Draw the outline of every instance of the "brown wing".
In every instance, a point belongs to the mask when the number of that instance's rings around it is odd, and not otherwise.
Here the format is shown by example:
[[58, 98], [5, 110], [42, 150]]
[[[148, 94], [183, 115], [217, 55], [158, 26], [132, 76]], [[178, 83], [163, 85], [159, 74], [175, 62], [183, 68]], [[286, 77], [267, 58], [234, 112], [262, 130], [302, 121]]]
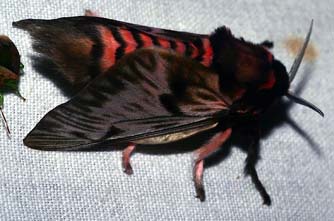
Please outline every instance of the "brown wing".
[[28, 31], [34, 39], [33, 47], [36, 52], [40, 53], [34, 60], [34, 66], [38, 71], [54, 81], [67, 94], [73, 95], [83, 88], [86, 84], [97, 76], [110, 68], [119, 59], [126, 54], [132, 52], [137, 49], [146, 47], [159, 46], [163, 48], [171, 48], [188, 56], [203, 57], [197, 51], [204, 53], [205, 47], [209, 47], [208, 38], [203, 44], [201, 37], [208, 36], [182, 32], [178, 32], [169, 30], [153, 28], [103, 18], [82, 16], [80, 17], [69, 17], [50, 20], [28, 19], [14, 22], [13, 26]]
[[153, 49], [142, 49], [124, 57], [106, 73], [98, 77], [75, 97], [66, 103], [59, 106], [47, 114], [28, 135], [24, 141], [27, 146], [40, 149], [66, 149], [81, 148], [108, 140], [114, 143], [135, 140], [177, 132], [187, 131], [191, 129], [202, 128], [216, 123], [228, 113], [228, 106], [219, 90], [218, 75], [196, 62], [170, 52]]

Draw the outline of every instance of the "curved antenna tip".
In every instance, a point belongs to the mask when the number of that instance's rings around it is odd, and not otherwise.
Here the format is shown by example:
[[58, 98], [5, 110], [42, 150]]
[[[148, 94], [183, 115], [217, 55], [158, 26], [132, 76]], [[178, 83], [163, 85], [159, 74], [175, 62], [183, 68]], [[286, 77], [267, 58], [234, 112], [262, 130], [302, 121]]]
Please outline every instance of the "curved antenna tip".
[[311, 109], [315, 111], [320, 115], [323, 117], [324, 117], [324, 113], [317, 107], [313, 104], [309, 102], [302, 98], [298, 97], [294, 95], [289, 92], [285, 94], [285, 96], [296, 103], [297, 103], [310, 108]]

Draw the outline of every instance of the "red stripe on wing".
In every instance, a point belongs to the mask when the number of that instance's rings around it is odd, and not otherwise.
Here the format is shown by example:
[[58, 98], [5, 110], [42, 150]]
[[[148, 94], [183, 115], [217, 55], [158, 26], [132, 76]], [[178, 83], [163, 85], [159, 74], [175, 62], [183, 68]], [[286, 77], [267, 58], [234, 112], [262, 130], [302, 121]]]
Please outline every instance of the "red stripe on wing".
[[133, 51], [137, 48], [137, 44], [132, 34], [129, 30], [124, 29], [120, 29], [119, 32], [122, 37], [126, 43], [125, 54], [128, 53], [129, 53]]
[[178, 53], [183, 54], [185, 53], [186, 49], [186, 48], [183, 42], [179, 41], [176, 41], [176, 49], [175, 49]]
[[170, 42], [168, 40], [160, 38], [158, 38], [158, 39], [160, 46], [167, 49], [170, 48]]
[[199, 55], [199, 51], [197, 47], [192, 43], [189, 44], [192, 49], [192, 52], [190, 57], [193, 58], [197, 58]]
[[209, 39], [207, 38], [202, 38], [203, 47], [204, 49], [204, 53], [202, 57], [203, 59], [201, 63], [205, 66], [210, 66], [212, 63], [213, 54], [213, 50]]
[[119, 49], [120, 45], [119, 42], [115, 39], [112, 33], [108, 28], [101, 26], [99, 26], [98, 29], [100, 33], [103, 46], [104, 46], [103, 50], [103, 54], [100, 62], [102, 71], [104, 71], [111, 67], [111, 66], [115, 64], [116, 58], [115, 54], [118, 47]]
[[149, 47], [153, 46], [153, 44], [152, 37], [151, 39], [148, 35], [141, 33], [139, 34], [143, 42], [143, 47]]

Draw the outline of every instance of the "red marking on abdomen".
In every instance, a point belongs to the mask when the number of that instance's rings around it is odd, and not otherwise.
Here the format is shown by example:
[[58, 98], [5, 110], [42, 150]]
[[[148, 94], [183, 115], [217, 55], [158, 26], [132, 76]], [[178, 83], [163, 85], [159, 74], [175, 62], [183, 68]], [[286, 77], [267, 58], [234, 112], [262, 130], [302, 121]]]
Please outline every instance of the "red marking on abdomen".
[[147, 35], [142, 33], [139, 34], [141, 38], [143, 43], [143, 47], [149, 47], [153, 46], [153, 42], [151, 38]]
[[164, 39], [158, 38], [159, 43], [161, 46], [161, 47], [166, 49], [170, 48], [170, 42], [169, 41]]
[[203, 45], [204, 53], [202, 57], [203, 58], [201, 63], [205, 66], [207, 66], [207, 67], [211, 65], [212, 64], [213, 50], [211, 46], [210, 40], [206, 38], [203, 38], [202, 41]]
[[271, 89], [274, 85], [276, 81], [275, 76], [273, 71], [272, 70], [269, 74], [268, 78], [266, 82], [264, 84], [260, 85], [259, 89]]
[[126, 47], [124, 53], [129, 53], [135, 50], [137, 46], [137, 44], [134, 38], [133, 37], [132, 33], [129, 30], [121, 29], [120, 28], [119, 32], [122, 37], [126, 43]]
[[120, 47], [120, 45], [116, 39], [114, 37], [111, 31], [108, 29], [102, 26], [101, 25], [98, 29], [100, 33], [103, 46], [104, 46], [103, 50], [103, 54], [100, 62], [101, 66], [102, 72], [105, 71], [113, 65], [115, 65], [114, 64], [116, 60], [115, 54], [118, 47]]
[[183, 55], [184, 54], [186, 49], [184, 43], [179, 41], [176, 41], [176, 47], [175, 51]]

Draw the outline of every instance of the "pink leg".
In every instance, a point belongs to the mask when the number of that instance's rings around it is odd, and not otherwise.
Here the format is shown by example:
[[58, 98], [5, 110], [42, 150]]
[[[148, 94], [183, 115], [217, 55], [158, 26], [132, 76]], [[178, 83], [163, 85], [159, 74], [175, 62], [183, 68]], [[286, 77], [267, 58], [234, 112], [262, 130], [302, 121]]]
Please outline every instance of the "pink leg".
[[133, 170], [131, 165], [130, 160], [131, 155], [135, 149], [136, 145], [133, 143], [129, 143], [129, 144], [123, 151], [122, 160], [122, 164], [124, 172], [129, 175], [133, 174]]
[[217, 133], [216, 135], [211, 138], [209, 142], [200, 148], [195, 151], [195, 164], [193, 169], [193, 173], [197, 197], [202, 201], [206, 200], [205, 199], [205, 193], [203, 185], [203, 179], [204, 163], [204, 159], [221, 147], [221, 146], [230, 136], [232, 132], [232, 131], [231, 127], [225, 130], [225, 131]]

